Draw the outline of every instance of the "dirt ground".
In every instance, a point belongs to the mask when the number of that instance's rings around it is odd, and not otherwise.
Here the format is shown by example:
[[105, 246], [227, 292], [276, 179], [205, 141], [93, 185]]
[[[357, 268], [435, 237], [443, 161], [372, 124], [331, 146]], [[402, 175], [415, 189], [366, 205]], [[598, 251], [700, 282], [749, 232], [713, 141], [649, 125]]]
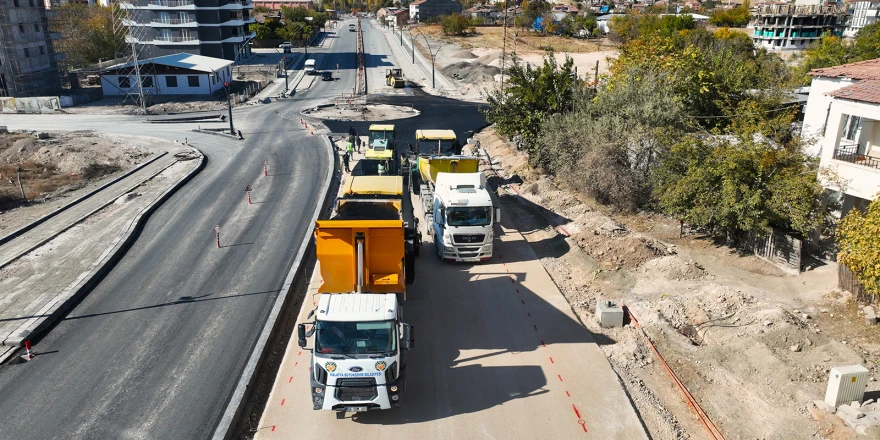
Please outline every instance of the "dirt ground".
[[[84, 132], [48, 133], [46, 139], [38, 139], [37, 134], [16, 132], [0, 135], [0, 237], [13, 230], [59, 207], [95, 187], [102, 181], [142, 163], [156, 152], [150, 147], [139, 141], [123, 137], [111, 137], [101, 134]], [[21, 168], [21, 183], [27, 199], [22, 199], [16, 168]]]
[[[472, 100], [481, 98], [488, 92], [500, 86], [502, 65], [502, 28], [496, 27], [478, 28], [478, 35], [465, 37], [452, 37], [444, 36], [440, 26], [422, 26], [418, 28], [425, 33], [432, 49], [438, 53], [436, 60], [442, 73], [456, 84], [463, 95], [461, 99]], [[546, 47], [553, 47], [555, 60], [561, 65], [564, 61], [566, 56], [571, 57], [579, 77], [587, 81], [593, 81], [597, 73], [597, 62], [599, 75], [607, 72], [611, 60], [617, 57], [618, 53], [616, 47], [601, 40], [585, 40], [520, 32], [515, 41], [510, 37], [507, 50], [515, 53], [521, 61], [535, 66], [542, 66]], [[416, 45], [426, 58], [431, 59], [423, 40], [417, 37]], [[512, 65], [513, 59], [510, 55], [505, 61], [505, 67]]]
[[837, 288], [836, 266], [832, 261], [790, 277], [772, 264], [754, 256], [745, 256], [702, 237], [687, 235], [680, 239], [677, 220], [648, 212], [621, 216], [583, 196], [576, 196], [528, 167], [525, 156], [497, 136], [491, 127], [475, 136], [490, 155], [507, 188], [499, 191], [506, 215], [514, 219], [584, 324], [604, 341], [602, 348], [628, 390], [653, 439], [697, 439], [710, 438], [652, 352], [640, 330], [631, 325], [613, 329], [599, 327], [595, 314], [597, 299], [623, 301], [675, 373], [727, 439], [880, 438], [878, 426], [860, 436], [837, 417], [813, 407], [812, 400], [823, 400], [830, 367], [860, 364], [871, 370], [866, 398], [880, 398], [880, 382], [876, 382], [880, 360], [880, 326], [867, 326], [852, 295]]

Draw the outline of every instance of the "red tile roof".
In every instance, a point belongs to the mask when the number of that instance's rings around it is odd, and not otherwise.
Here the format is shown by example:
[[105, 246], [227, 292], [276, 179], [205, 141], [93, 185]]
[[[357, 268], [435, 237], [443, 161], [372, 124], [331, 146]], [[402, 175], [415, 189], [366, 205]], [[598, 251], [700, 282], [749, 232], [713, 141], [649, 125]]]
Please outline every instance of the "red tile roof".
[[814, 69], [809, 72], [810, 76], [821, 77], [842, 77], [860, 80], [880, 80], [880, 58], [876, 59], [825, 68]]
[[827, 95], [838, 98], [857, 101], [880, 104], [880, 80], [861, 80], [849, 86], [827, 93]]
[[419, 5], [426, 2], [428, 0], [418, 0], [416, 1], [412, 2], [408, 5]]

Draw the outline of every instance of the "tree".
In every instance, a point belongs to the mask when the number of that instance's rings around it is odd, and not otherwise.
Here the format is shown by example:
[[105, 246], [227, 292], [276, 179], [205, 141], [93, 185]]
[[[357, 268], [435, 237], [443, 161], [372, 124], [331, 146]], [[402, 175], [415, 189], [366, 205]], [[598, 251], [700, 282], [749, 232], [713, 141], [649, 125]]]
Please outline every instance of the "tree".
[[804, 51], [803, 58], [797, 70], [798, 81], [802, 85], [809, 85], [812, 79], [808, 72], [814, 69], [844, 64], [852, 62], [856, 59], [853, 52], [848, 45], [839, 37], [826, 34], [821, 37], [819, 41], [811, 45]]
[[465, 17], [459, 14], [451, 14], [443, 17], [442, 16], [440, 21], [444, 35], [451, 36], [457, 36], [464, 35], [470, 24], [469, 20]]
[[866, 290], [873, 293], [880, 293], [880, 238], [880, 197], [871, 202], [864, 213], [856, 209], [852, 209], [838, 224], [836, 240], [839, 248], [838, 261], [844, 264], [852, 270]]
[[562, 66], [558, 65], [552, 51], [546, 51], [542, 67], [534, 68], [528, 64], [523, 64], [518, 58], [514, 58], [513, 64], [507, 72], [506, 87], [489, 93], [487, 97], [489, 107], [482, 110], [489, 122], [497, 125], [498, 132], [502, 135], [510, 137], [521, 136], [521, 147], [527, 150], [531, 164], [547, 168], [546, 157], [539, 155], [536, 142], [541, 132], [542, 124], [549, 115], [566, 112], [571, 109], [573, 102], [572, 97], [577, 86], [574, 77], [573, 60], [567, 56]]
[[51, 19], [50, 26], [52, 31], [60, 33], [62, 38], [54, 41], [56, 51], [65, 53], [66, 58], [64, 62], [71, 70], [87, 66], [102, 60], [112, 60], [124, 54], [116, 54], [117, 50], [128, 51], [128, 46], [123, 33], [114, 33], [113, 18], [113, 10], [109, 7], [71, 3], [64, 3], [53, 7], [57, 13]]
[[748, 3], [745, 3], [739, 7], [730, 9], [720, 9], [715, 11], [709, 18], [709, 24], [721, 27], [745, 27], [751, 20]]
[[867, 60], [880, 58], [880, 22], [875, 22], [860, 29], [856, 35], [853, 45], [854, 57], [858, 60]]

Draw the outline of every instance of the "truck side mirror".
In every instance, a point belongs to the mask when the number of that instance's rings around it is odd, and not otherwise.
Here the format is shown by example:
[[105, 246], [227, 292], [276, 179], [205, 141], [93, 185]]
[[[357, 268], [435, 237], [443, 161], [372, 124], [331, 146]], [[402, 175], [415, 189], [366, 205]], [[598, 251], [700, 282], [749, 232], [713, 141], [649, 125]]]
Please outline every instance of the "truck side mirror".
[[496, 207], [494, 210], [495, 216], [495, 223], [500, 224], [501, 222], [501, 209]]
[[402, 323], [403, 337], [402, 349], [407, 350], [413, 349], [415, 345], [414, 336], [414, 327], [408, 324]]
[[305, 324], [298, 324], [298, 329], [297, 327], [298, 335], [298, 343], [301, 348], [305, 348], [306, 346], [306, 331]]

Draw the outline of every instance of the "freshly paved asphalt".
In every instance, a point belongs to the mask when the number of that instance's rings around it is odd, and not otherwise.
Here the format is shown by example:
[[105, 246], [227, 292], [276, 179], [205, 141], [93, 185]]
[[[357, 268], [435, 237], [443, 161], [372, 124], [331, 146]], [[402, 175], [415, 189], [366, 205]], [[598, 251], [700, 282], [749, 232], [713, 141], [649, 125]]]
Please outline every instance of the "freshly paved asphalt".
[[[295, 98], [236, 111], [235, 124], [244, 132], [245, 142], [187, 131], [196, 124], [153, 125], [141, 123], [142, 117], [70, 115], [48, 116], [4, 115], [4, 122], [10, 129], [83, 130], [151, 136], [181, 140], [185, 137], [208, 157], [208, 167], [155, 212], [136, 243], [104, 280], [34, 347], [41, 355], [29, 362], [0, 368], [0, 437], [22, 439], [79, 438], [112, 439], [194, 439], [210, 437], [223, 412], [306, 232], [312, 228], [308, 217], [323, 194], [319, 187], [330, 166], [325, 140], [298, 127], [297, 114], [312, 99], [331, 93], [341, 93], [354, 83], [354, 37], [345, 35], [323, 51], [350, 53], [348, 71], [341, 65], [341, 79], [334, 82], [316, 81], [311, 89]], [[216, 249], [213, 227], [220, 224], [222, 248]], [[246, 205], [244, 187], [251, 184], [254, 204]], [[263, 177], [261, 161], [269, 160], [269, 177]]]

